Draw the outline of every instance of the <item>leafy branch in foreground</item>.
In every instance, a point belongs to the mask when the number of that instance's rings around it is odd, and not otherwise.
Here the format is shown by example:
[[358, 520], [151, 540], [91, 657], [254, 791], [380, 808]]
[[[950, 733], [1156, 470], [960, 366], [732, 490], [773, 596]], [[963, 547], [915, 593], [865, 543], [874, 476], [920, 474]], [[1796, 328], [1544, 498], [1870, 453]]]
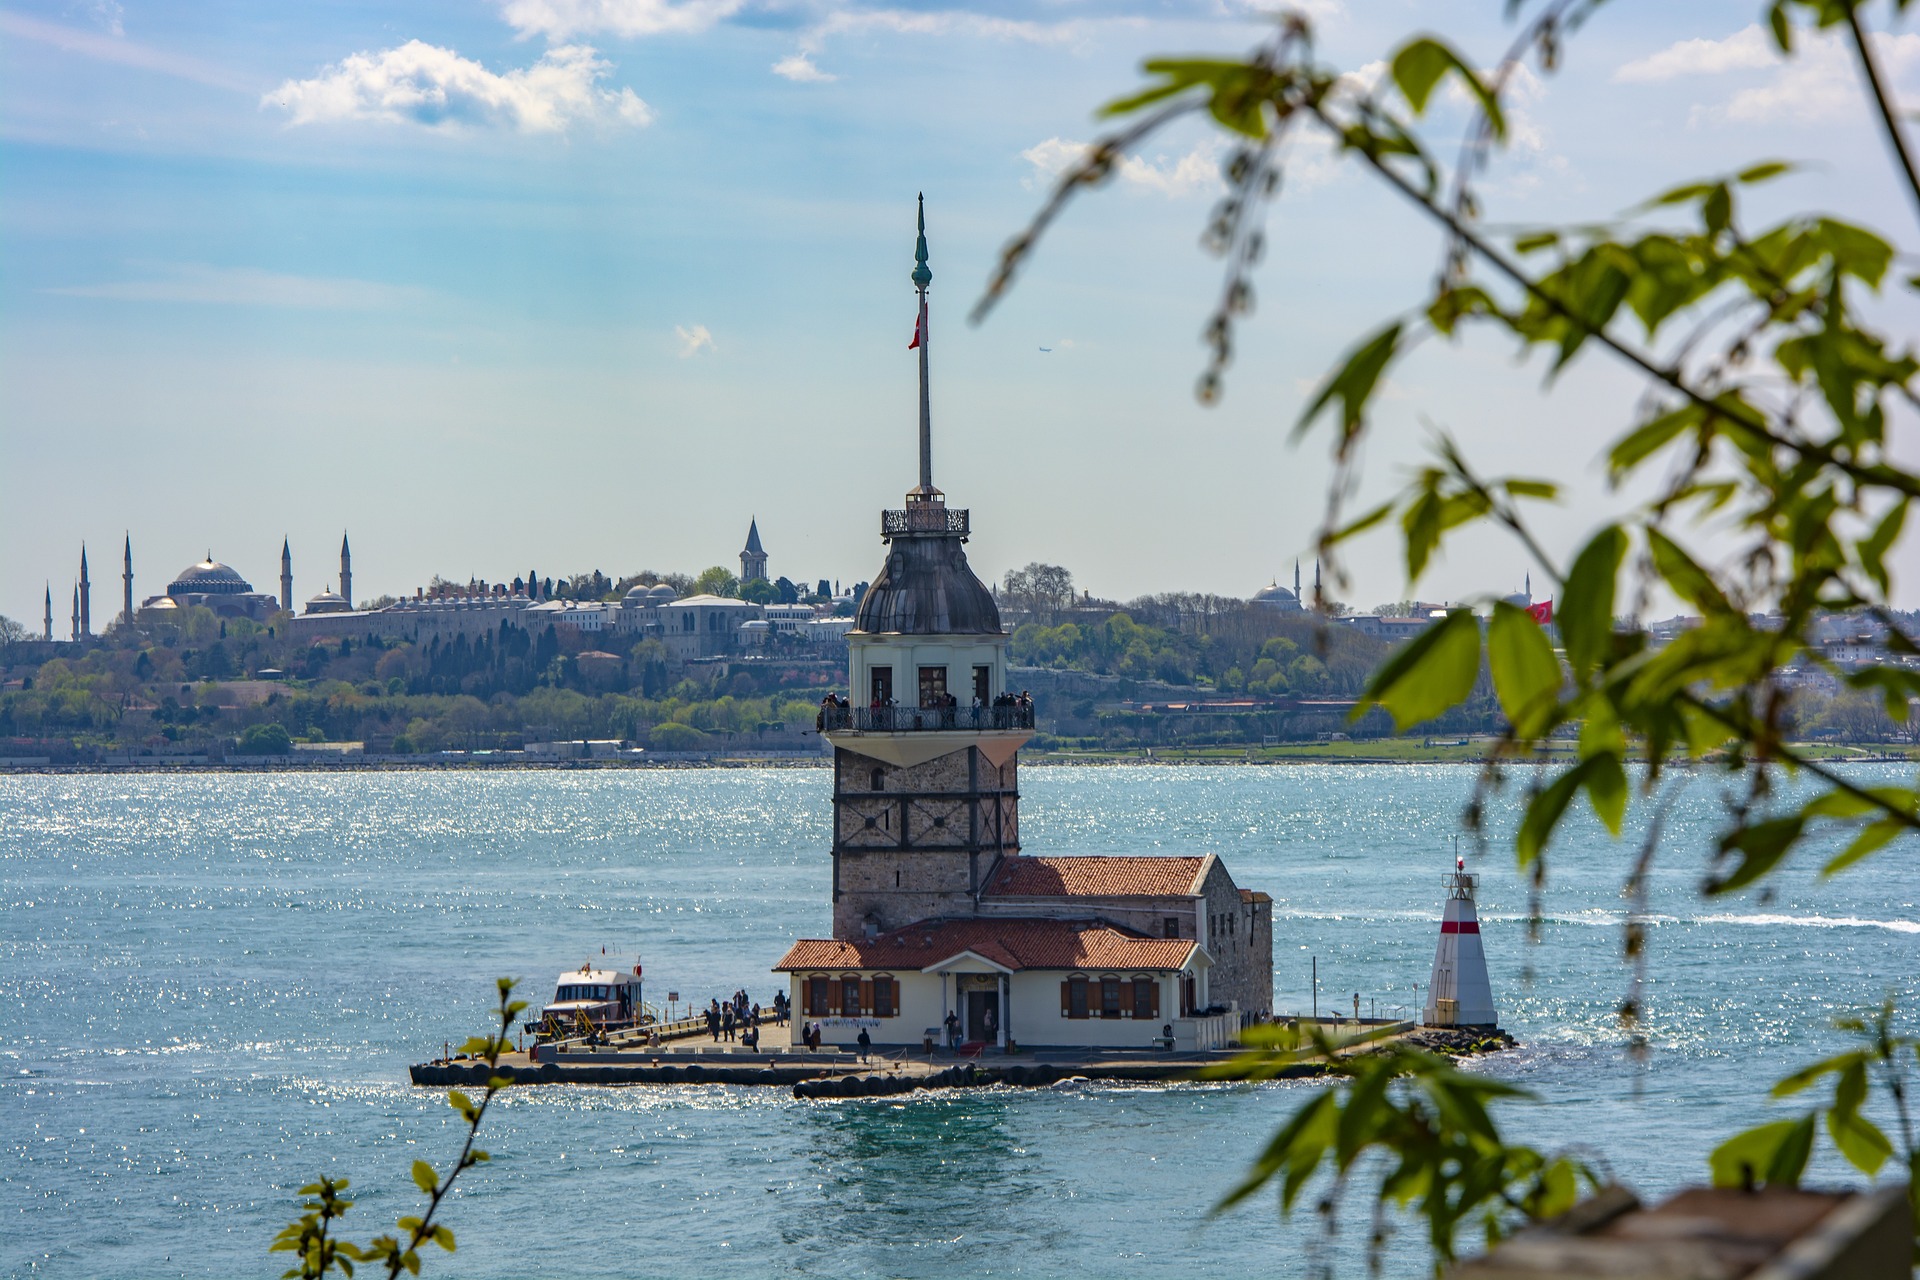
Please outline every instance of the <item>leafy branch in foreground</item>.
[[[1910, 1060], [1920, 1056], [1920, 1039], [1894, 1034], [1895, 1005], [1889, 998], [1870, 1020], [1850, 1017], [1838, 1020], [1835, 1026], [1859, 1040], [1860, 1046], [1810, 1065], [1780, 1080], [1771, 1091], [1776, 1098], [1797, 1095], [1828, 1076], [1834, 1081], [1831, 1103], [1813, 1108], [1798, 1119], [1774, 1121], [1740, 1133], [1715, 1149], [1709, 1159], [1716, 1185], [1751, 1187], [1757, 1185], [1798, 1186], [1813, 1152], [1820, 1120], [1839, 1153], [1859, 1172], [1874, 1178], [1898, 1151], [1910, 1188], [1920, 1184], [1920, 1149], [1910, 1112]], [[1876, 1080], [1885, 1088], [1898, 1126], [1893, 1138], [1860, 1112]], [[1920, 1202], [1913, 1202], [1911, 1223], [1916, 1261], [1920, 1261]]]
[[[1437, 1270], [1453, 1258], [1458, 1228], [1476, 1220], [1489, 1246], [1523, 1223], [1549, 1218], [1573, 1206], [1582, 1185], [1595, 1188], [1602, 1180], [1582, 1161], [1504, 1142], [1488, 1108], [1498, 1099], [1529, 1099], [1532, 1094], [1491, 1078], [1458, 1070], [1446, 1058], [1398, 1043], [1348, 1053], [1316, 1028], [1307, 1047], [1291, 1049], [1284, 1028], [1260, 1027], [1244, 1033], [1251, 1051], [1203, 1074], [1215, 1079], [1264, 1079], [1299, 1063], [1319, 1063], [1351, 1082], [1347, 1091], [1321, 1090], [1269, 1142], [1245, 1178], [1214, 1209], [1221, 1213], [1276, 1181], [1282, 1213], [1289, 1213], [1325, 1163], [1331, 1183], [1321, 1198], [1323, 1230], [1332, 1233], [1334, 1208], [1347, 1180], [1364, 1166], [1379, 1171], [1374, 1197], [1377, 1206], [1413, 1207], [1425, 1220]], [[1378, 1272], [1387, 1235], [1385, 1219], [1377, 1209], [1368, 1248], [1371, 1268]]]
[[[298, 1253], [299, 1264], [283, 1273], [283, 1280], [318, 1280], [336, 1270], [351, 1278], [357, 1263], [383, 1265], [390, 1280], [404, 1271], [418, 1275], [421, 1266], [420, 1247], [431, 1242], [452, 1254], [457, 1246], [452, 1230], [434, 1219], [461, 1172], [490, 1159], [489, 1153], [475, 1146], [476, 1134], [494, 1097], [512, 1081], [492, 1073], [478, 1104], [460, 1090], [449, 1091], [448, 1101], [467, 1125], [462, 1148], [451, 1169], [442, 1177], [427, 1160], [413, 1161], [412, 1179], [429, 1200], [423, 1213], [399, 1217], [396, 1224], [399, 1235], [380, 1235], [364, 1245], [336, 1237], [333, 1227], [355, 1203], [339, 1194], [349, 1189], [349, 1180], [324, 1177], [299, 1189], [306, 1212], [279, 1232], [269, 1251]], [[515, 980], [498, 978], [497, 1035], [467, 1039], [460, 1050], [497, 1070], [500, 1055], [509, 1049], [512, 1023], [528, 1004], [510, 999]]]
[[[1146, 87], [1105, 110], [1133, 122], [1093, 144], [1002, 257], [973, 316], [985, 316], [1074, 196], [1107, 183], [1127, 152], [1178, 119], [1203, 117], [1230, 137], [1225, 186], [1201, 242], [1226, 263], [1224, 287], [1201, 335], [1210, 354], [1197, 391], [1203, 403], [1217, 399], [1266, 242], [1264, 223], [1292, 150], [1303, 138], [1325, 142], [1429, 222], [1442, 239], [1441, 262], [1421, 301], [1355, 344], [1304, 408], [1295, 436], [1330, 420], [1335, 475], [1318, 543], [1342, 588], [1338, 551], [1348, 540], [1397, 520], [1411, 585], [1460, 530], [1489, 525], [1509, 535], [1555, 586], [1560, 646], [1525, 613], [1495, 600], [1486, 621], [1453, 611], [1381, 666], [1356, 712], [1385, 708], [1404, 731], [1469, 698], [1485, 661], [1508, 727], [1489, 751], [1464, 821], [1483, 839], [1487, 797], [1552, 737], [1575, 736], [1573, 762], [1532, 772], [1513, 849], [1538, 898], [1546, 883], [1549, 848], [1580, 798], [1617, 838], [1636, 804], [1650, 811], [1647, 838], [1626, 879], [1629, 899], [1642, 904], [1675, 774], [1726, 779], [1727, 808], [1701, 879], [1709, 896], [1762, 887], [1811, 841], [1835, 843], [1823, 874], [1833, 876], [1920, 830], [1920, 788], [1861, 781], [1797, 746], [1793, 668], [1820, 672], [1904, 722], [1920, 690], [1920, 651], [1893, 619], [1891, 555], [1920, 482], [1892, 447], [1892, 415], [1920, 406], [1913, 348], [1876, 327], [1864, 309], [1887, 286], [1897, 253], [1886, 237], [1834, 215], [1807, 213], [1753, 226], [1743, 208], [1750, 188], [1790, 177], [1792, 166], [1769, 159], [1661, 191], [1613, 218], [1567, 227], [1499, 228], [1483, 220], [1475, 178], [1508, 137], [1505, 89], [1529, 58], [1550, 75], [1598, 0], [1544, 0], [1491, 69], [1429, 34], [1390, 50], [1377, 80], [1321, 63], [1305, 16], [1283, 16], [1274, 37], [1245, 57], [1153, 59]], [[1578, 356], [1596, 352], [1636, 375], [1643, 390], [1601, 452], [1609, 487], [1653, 494], [1627, 500], [1564, 561], [1548, 553], [1534, 514], [1562, 488], [1530, 477], [1485, 478], [1448, 437], [1398, 497], [1354, 517], [1347, 513], [1379, 389], [1414, 348], [1487, 330], [1542, 358], [1549, 385]], [[1920, 174], [1875, 57], [1864, 0], [1772, 0], [1765, 12], [1779, 53], [1794, 57], [1796, 34], [1810, 28], [1850, 43], [1901, 181], [1920, 208]], [[1736, 1153], [1762, 1180], [1795, 1177], [1812, 1145], [1812, 1119], [1744, 1134]], [[1829, 1129], [1850, 1159], [1878, 1150], [1858, 1111], [1866, 1059], [1809, 1069], [1838, 1076]], [[1877, 623], [1892, 662], [1847, 669], [1820, 646], [1822, 621], [1841, 612]], [[1451, 170], [1420, 133], [1444, 93], [1469, 104], [1469, 124]], [[1317, 1100], [1269, 1156], [1286, 1161], [1333, 1149], [1312, 1139], [1336, 1104]], [[1642, 624], [1651, 608], [1677, 599], [1699, 622], [1663, 645]], [[1444, 1257], [1458, 1214], [1416, 1197]], [[1644, 925], [1630, 911], [1623, 948], [1638, 973], [1645, 962]], [[1338, 1122], [1360, 1126], [1357, 1086]], [[1620, 1020], [1636, 1031], [1639, 999], [1629, 994]], [[1887, 1078], [1905, 1127], [1904, 1085]], [[1778, 792], [1783, 776], [1802, 783], [1791, 799]]]

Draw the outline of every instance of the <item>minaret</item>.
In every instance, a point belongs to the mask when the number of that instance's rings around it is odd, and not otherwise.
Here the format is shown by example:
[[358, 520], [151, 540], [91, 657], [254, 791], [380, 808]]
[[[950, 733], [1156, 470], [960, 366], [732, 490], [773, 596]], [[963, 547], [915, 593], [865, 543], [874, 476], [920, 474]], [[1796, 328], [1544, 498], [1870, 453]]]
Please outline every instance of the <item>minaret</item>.
[[290, 613], [294, 609], [293, 596], [293, 581], [290, 548], [290, 540], [283, 535], [283, 544], [280, 579], [281, 593], [281, 609]]
[[903, 509], [882, 511], [881, 533], [888, 557], [859, 604], [849, 640], [849, 707], [822, 707], [822, 725], [834, 752], [833, 935], [856, 939], [928, 919], [977, 916], [980, 897], [1002, 858], [1018, 854], [1017, 751], [1032, 734], [1032, 705], [995, 705], [1006, 694], [1007, 643], [992, 595], [968, 566], [963, 545], [971, 532], [968, 511], [948, 509], [931, 473], [927, 287], [931, 281], [922, 202], [913, 281], [920, 299], [919, 475]]
[[132, 626], [134, 618], [133, 566], [131, 558], [130, 531], [126, 535], [124, 554], [123, 581], [123, 612], [121, 620], [126, 625]]
[[1464, 859], [1456, 859], [1456, 869], [1444, 878], [1447, 898], [1422, 1021], [1431, 1026], [1497, 1027], [1497, 1019], [1477, 919], [1474, 895], [1477, 877], [1464, 871]]
[[757, 519], [752, 519], [744, 548], [740, 555], [741, 570], [740, 579], [742, 583], [767, 580], [767, 557], [758, 534]]
[[81, 616], [80, 609], [80, 590], [77, 583], [73, 591], [70, 638], [71, 641], [76, 642], [80, 639]]
[[44, 631], [43, 638], [47, 641], [53, 641], [53, 620], [51, 598], [50, 582], [46, 582], [45, 591], [45, 602]]
[[1301, 583], [1301, 577], [1300, 560], [1296, 558], [1294, 577], [1294, 594], [1296, 601], [1300, 601]]
[[1320, 560], [1316, 557], [1315, 586], [1313, 609], [1317, 612], [1324, 608], [1325, 600], [1323, 591]]
[[86, 550], [83, 542], [80, 564], [80, 574], [78, 588], [79, 634], [74, 637], [91, 636], [90, 615], [90, 583]]
[[348, 603], [349, 609], [353, 607], [352, 584], [352, 574], [350, 558], [350, 551], [346, 534], [344, 532], [340, 556], [340, 572], [339, 593]]

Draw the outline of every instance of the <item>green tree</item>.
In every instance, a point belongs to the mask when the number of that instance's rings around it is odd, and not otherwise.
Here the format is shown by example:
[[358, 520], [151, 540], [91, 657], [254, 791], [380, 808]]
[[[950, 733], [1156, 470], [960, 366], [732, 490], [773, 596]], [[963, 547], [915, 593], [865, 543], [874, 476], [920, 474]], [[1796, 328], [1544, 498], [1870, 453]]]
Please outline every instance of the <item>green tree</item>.
[[[1421, 303], [1360, 340], [1305, 405], [1296, 432], [1329, 425], [1334, 476], [1319, 545], [1341, 587], [1337, 553], [1349, 538], [1396, 523], [1411, 588], [1456, 530], [1485, 525], [1508, 534], [1553, 586], [1561, 650], [1523, 609], [1494, 600], [1487, 623], [1456, 610], [1401, 648], [1374, 673], [1359, 711], [1383, 707], [1403, 730], [1469, 704], [1486, 668], [1505, 721], [1464, 819], [1471, 832], [1509, 761], [1530, 757], [1557, 730], [1577, 734], [1575, 761], [1528, 784], [1513, 853], [1541, 894], [1554, 835], [1580, 798], [1616, 836], [1631, 805], [1659, 805], [1676, 763], [1721, 773], [1736, 799], [1707, 859], [1706, 893], [1722, 895], [1764, 883], [1815, 835], [1842, 843], [1823, 871], [1831, 876], [1920, 830], [1920, 789], [1860, 785], [1790, 740], [1797, 686], [1779, 674], [1792, 665], [1822, 669], [1846, 687], [1881, 698], [1890, 719], [1905, 722], [1920, 670], [1890, 665], [1841, 670], [1820, 652], [1816, 623], [1828, 612], [1856, 612], [1887, 625], [1893, 652], [1916, 652], [1893, 625], [1889, 558], [1920, 480], [1890, 448], [1890, 410], [1914, 402], [1920, 361], [1860, 308], [1887, 283], [1896, 253], [1886, 237], [1837, 216], [1811, 212], [1756, 224], [1745, 211], [1749, 188], [1789, 177], [1792, 166], [1768, 159], [1650, 194], [1629, 215], [1560, 227], [1501, 228], [1482, 219], [1481, 164], [1508, 139], [1508, 86], [1526, 61], [1550, 75], [1597, 6], [1592, 0], [1549, 0], [1531, 7], [1507, 55], [1486, 61], [1425, 35], [1388, 50], [1378, 84], [1321, 62], [1307, 18], [1293, 13], [1251, 56], [1149, 60], [1145, 87], [1105, 109], [1127, 121], [1067, 170], [1030, 227], [1009, 243], [974, 315], [984, 315], [1073, 196], [1108, 182], [1125, 156], [1175, 120], [1202, 117], [1227, 136], [1226, 191], [1202, 239], [1225, 263], [1224, 287], [1203, 331], [1210, 353], [1196, 390], [1203, 403], [1219, 398], [1267, 239], [1263, 223], [1294, 142], [1316, 134], [1439, 233], [1444, 263]], [[1605, 455], [1620, 498], [1609, 521], [1566, 561], [1547, 553], [1536, 531], [1541, 507], [1559, 500], [1556, 480], [1487, 474], [1447, 435], [1398, 497], [1357, 515], [1348, 512], [1376, 395], [1390, 369], [1417, 343], [1456, 342], [1470, 330], [1491, 330], [1546, 358], [1549, 380], [1584, 353], [1619, 363], [1642, 383]], [[1279, 1178], [1287, 1206], [1300, 1179], [1328, 1158], [1338, 1179], [1379, 1166], [1378, 1201], [1412, 1206], [1427, 1219], [1437, 1261], [1453, 1255], [1456, 1228], [1477, 1217], [1490, 1237], [1571, 1197], [1571, 1171], [1542, 1199], [1523, 1185], [1559, 1163], [1503, 1142], [1481, 1103], [1442, 1102], [1429, 1065], [1407, 1059], [1358, 1080], [1339, 1116], [1317, 1098], [1281, 1130], [1241, 1194]], [[1858, 0], [1773, 0], [1765, 8], [1775, 46], [1789, 58], [1810, 29], [1836, 30], [1849, 46], [1906, 192], [1920, 208], [1920, 177]], [[1894, 1145], [1859, 1116], [1860, 1099], [1877, 1079], [1905, 1115], [1901, 1080], [1858, 1060], [1809, 1068], [1839, 1077], [1828, 1130], [1844, 1156], [1871, 1174]], [[1815, 1139], [1811, 1117], [1741, 1134], [1712, 1160], [1716, 1180], [1795, 1183]], [[1459, 162], [1449, 165], [1423, 125], [1429, 108], [1455, 90], [1473, 107]], [[1679, 598], [1701, 623], [1663, 645], [1623, 613], [1661, 594]], [[1649, 843], [1625, 870], [1628, 900], [1641, 901], [1658, 844]], [[1911, 1130], [1899, 1134], [1910, 1175], [1920, 1175], [1920, 1153]], [[1463, 1168], [1484, 1170], [1451, 1191], [1436, 1182]], [[1626, 954], [1644, 957], [1638, 923], [1629, 923]], [[1779, 799], [1784, 773], [1802, 781], [1793, 802]], [[1375, 1167], [1356, 1160], [1369, 1148], [1396, 1156]], [[1630, 995], [1620, 1012], [1631, 1033], [1640, 1011]], [[1428, 1163], [1434, 1143], [1453, 1148], [1452, 1162]], [[1889, 1011], [1878, 1037], [1893, 1044]], [[1629, 752], [1646, 763], [1630, 780]]]
[[292, 753], [292, 737], [282, 724], [270, 722], [252, 725], [242, 732], [238, 741], [238, 749], [242, 754], [257, 755], [286, 755]]
[[781, 601], [781, 590], [773, 583], [764, 579], [756, 579], [738, 585], [738, 597], [752, 603], [764, 605]]
[[701, 573], [692, 581], [686, 594], [707, 594], [725, 597], [736, 597], [739, 590], [738, 578], [723, 566], [712, 566]]
[[691, 725], [671, 721], [653, 726], [648, 736], [648, 745], [652, 750], [668, 752], [683, 752], [700, 750], [708, 743], [708, 735]]

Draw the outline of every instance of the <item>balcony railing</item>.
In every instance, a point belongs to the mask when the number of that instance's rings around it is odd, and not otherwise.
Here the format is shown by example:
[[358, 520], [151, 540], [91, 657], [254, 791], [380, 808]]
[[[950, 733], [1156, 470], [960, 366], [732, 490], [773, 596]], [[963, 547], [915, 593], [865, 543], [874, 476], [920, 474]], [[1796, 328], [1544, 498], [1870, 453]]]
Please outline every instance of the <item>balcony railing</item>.
[[970, 533], [970, 512], [966, 509], [949, 509], [937, 503], [924, 503], [901, 509], [888, 509], [882, 511], [882, 533], [887, 537], [916, 533], [955, 534], [965, 537]]
[[822, 708], [819, 719], [824, 731], [851, 730], [874, 732], [903, 732], [1029, 730], [1034, 727], [1034, 707], [1030, 702], [1020, 705], [936, 708], [894, 707], [843, 707]]

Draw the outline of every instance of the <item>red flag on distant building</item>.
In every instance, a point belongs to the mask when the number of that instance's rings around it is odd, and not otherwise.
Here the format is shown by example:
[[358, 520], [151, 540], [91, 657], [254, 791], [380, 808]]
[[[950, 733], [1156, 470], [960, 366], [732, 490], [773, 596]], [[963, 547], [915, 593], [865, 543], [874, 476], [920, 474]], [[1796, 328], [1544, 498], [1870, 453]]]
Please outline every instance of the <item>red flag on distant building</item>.
[[1527, 607], [1527, 611], [1536, 622], [1544, 626], [1553, 623], [1553, 604], [1550, 599]]
[[917, 316], [913, 337], [909, 344], [908, 350], [911, 350], [919, 347], [921, 342], [921, 322]]

